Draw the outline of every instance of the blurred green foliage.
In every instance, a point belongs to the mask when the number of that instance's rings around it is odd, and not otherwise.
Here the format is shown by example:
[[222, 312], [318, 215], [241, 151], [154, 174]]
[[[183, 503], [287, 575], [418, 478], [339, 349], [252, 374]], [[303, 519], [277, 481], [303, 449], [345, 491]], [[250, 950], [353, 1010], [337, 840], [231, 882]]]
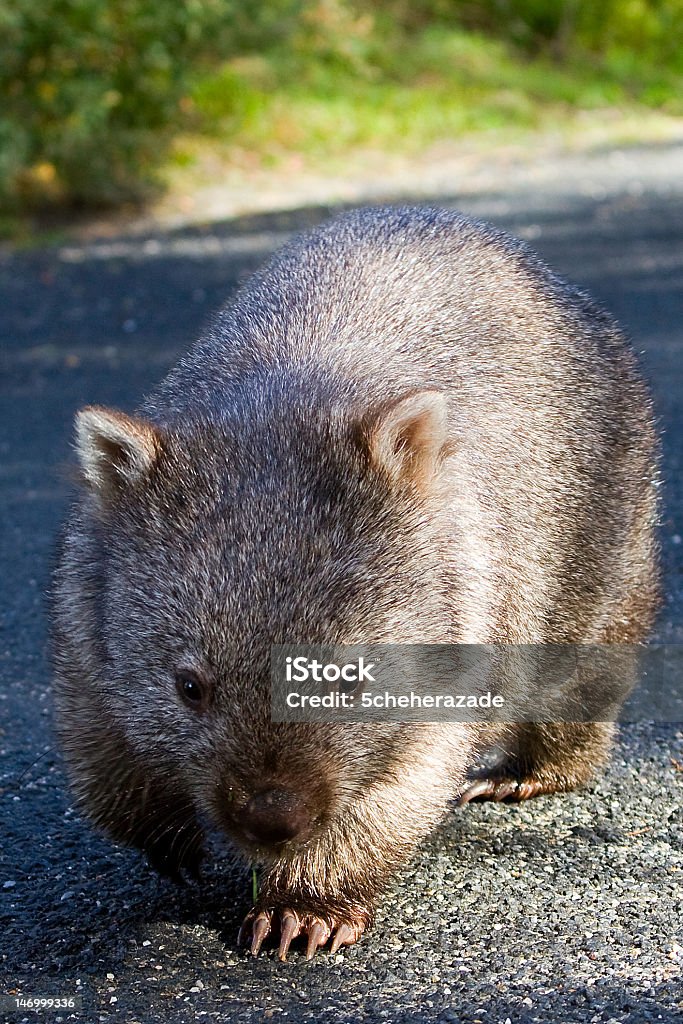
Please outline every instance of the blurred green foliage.
[[[467, 3], [460, 4], [462, 24], [504, 36], [529, 53], [548, 52], [556, 59], [563, 60], [581, 52], [604, 58], [619, 51], [629, 51], [644, 63], [664, 65], [683, 72], [683, 4], [678, 0], [553, 0], [484, 0]], [[444, 1], [441, 7], [453, 9], [454, 5]]]
[[[683, 114], [683, 0], [600, 0], [478, 0], [309, 0], [282, 12], [278, 30], [265, 44], [243, 44], [239, 55], [199, 81], [191, 94], [199, 124], [219, 141], [229, 141], [233, 157], [248, 166], [254, 153], [263, 164], [293, 153], [315, 158], [319, 163], [344, 157], [352, 148], [408, 152], [474, 132], [545, 128], [552, 130], [571, 111], [660, 109], [673, 115]], [[176, 161], [192, 162], [192, 144], [176, 148]]]
[[165, 136], [177, 121], [188, 86], [188, 71], [194, 62], [220, 56], [215, 35], [231, 5], [224, 0], [175, 0], [171, 3], [140, 0], [5, 0], [0, 9], [0, 197], [7, 203], [53, 198], [84, 202], [115, 202], [141, 193]]
[[284, 148], [331, 152], [353, 144], [389, 146], [398, 133], [415, 146], [475, 129], [509, 123], [533, 124], [539, 104], [585, 107], [632, 102], [683, 112], [683, 2], [676, 0], [300, 0], [173, 0], [3, 0], [0, 18], [0, 205], [12, 209], [53, 202], [89, 204], [114, 203], [147, 195], [174, 135], [181, 131], [208, 132], [265, 154]]

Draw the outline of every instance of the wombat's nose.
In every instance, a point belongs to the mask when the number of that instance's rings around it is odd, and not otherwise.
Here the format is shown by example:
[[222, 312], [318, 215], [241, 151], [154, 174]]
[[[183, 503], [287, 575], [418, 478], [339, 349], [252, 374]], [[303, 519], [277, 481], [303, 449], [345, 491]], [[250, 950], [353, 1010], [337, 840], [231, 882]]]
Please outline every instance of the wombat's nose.
[[246, 804], [240, 817], [243, 828], [247, 838], [266, 843], [279, 843], [294, 838], [305, 830], [310, 825], [310, 817], [303, 802], [295, 795], [284, 790], [272, 789], [257, 793]]

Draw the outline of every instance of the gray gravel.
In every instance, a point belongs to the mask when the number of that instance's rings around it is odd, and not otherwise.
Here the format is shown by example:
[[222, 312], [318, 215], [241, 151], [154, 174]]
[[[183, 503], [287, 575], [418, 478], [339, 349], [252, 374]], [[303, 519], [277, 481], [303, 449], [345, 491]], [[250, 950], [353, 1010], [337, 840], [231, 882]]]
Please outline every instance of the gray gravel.
[[[87, 828], [71, 808], [51, 734], [44, 598], [56, 531], [69, 494], [65, 475], [73, 411], [88, 401], [131, 407], [195, 337], [200, 325], [268, 251], [291, 231], [318, 221], [330, 211], [314, 209], [133, 238], [4, 255], [0, 260], [0, 328], [6, 392], [0, 417], [0, 492], [3, 501], [0, 666], [0, 993], [83, 994], [81, 1021], [163, 1022], [294, 1020], [398, 1022], [630, 1022], [683, 1020], [683, 733], [680, 724], [625, 726], [610, 769], [588, 790], [516, 806], [476, 805], [455, 812], [425, 846], [383, 905], [377, 927], [358, 947], [307, 963], [296, 953], [282, 966], [270, 954], [255, 961], [235, 949], [235, 935], [249, 898], [249, 880], [217, 846], [202, 884], [179, 889], [157, 878], [134, 852], [115, 849]], [[601, 162], [573, 159], [571, 178], [435, 199], [491, 219], [528, 239], [563, 273], [586, 286], [615, 313], [634, 338], [656, 393], [665, 443], [666, 510], [662, 531], [667, 599], [659, 625], [660, 638], [681, 641], [683, 549], [681, 442], [683, 435], [683, 163], [680, 150], [669, 146], [660, 153], [665, 172], [657, 172], [657, 150], [606, 154], [598, 188], [589, 187]]]

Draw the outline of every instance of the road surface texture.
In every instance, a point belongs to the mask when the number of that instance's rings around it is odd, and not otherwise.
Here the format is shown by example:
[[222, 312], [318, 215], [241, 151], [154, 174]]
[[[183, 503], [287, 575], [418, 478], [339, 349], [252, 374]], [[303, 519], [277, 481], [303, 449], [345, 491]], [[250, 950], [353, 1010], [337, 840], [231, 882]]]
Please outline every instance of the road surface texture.
[[[47, 995], [81, 994], [83, 1007], [75, 1020], [141, 1022], [242, 1021], [405, 1022], [670, 1022], [683, 1019], [683, 725], [673, 723], [625, 725], [609, 771], [584, 791], [513, 806], [479, 804], [455, 811], [421, 851], [383, 904], [375, 930], [353, 949], [307, 963], [297, 950], [283, 966], [271, 952], [255, 960], [235, 947], [238, 925], [249, 904], [250, 880], [218, 847], [201, 884], [178, 888], [154, 876], [137, 853], [115, 848], [88, 828], [72, 808], [52, 736], [45, 600], [56, 533], [69, 499], [68, 467], [73, 413], [84, 403], [103, 403], [129, 410], [190, 344], [207, 318], [262, 259], [292, 232], [318, 222], [332, 211], [316, 208], [185, 229], [13, 253], [0, 257], [0, 322], [5, 388], [0, 429], [3, 573], [0, 656], [0, 991]], [[588, 288], [617, 316], [633, 338], [654, 388], [664, 437], [666, 504], [662, 532], [667, 600], [660, 619], [659, 638], [681, 641], [683, 541], [683, 163], [680, 148], [602, 154], [584, 173], [575, 158], [569, 178], [533, 187], [520, 182], [478, 195], [442, 195], [436, 200], [486, 218], [526, 238], [563, 274]], [[38, 1019], [31, 1013], [6, 1014], [6, 1020]]]

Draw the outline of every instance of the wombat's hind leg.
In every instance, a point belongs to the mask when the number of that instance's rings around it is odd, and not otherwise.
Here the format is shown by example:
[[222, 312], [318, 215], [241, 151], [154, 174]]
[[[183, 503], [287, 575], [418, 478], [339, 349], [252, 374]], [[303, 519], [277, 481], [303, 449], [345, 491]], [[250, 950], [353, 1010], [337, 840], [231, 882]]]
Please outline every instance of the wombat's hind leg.
[[517, 752], [502, 766], [487, 773], [481, 773], [468, 783], [458, 799], [458, 804], [463, 805], [476, 800], [483, 800], [519, 802], [539, 795], [569, 791], [590, 780], [596, 769], [605, 763], [615, 726], [610, 722], [589, 722], [585, 723], [540, 723], [521, 726], [516, 733]]
[[475, 801], [490, 800], [496, 802], [508, 801], [513, 802], [519, 802], [546, 793], [555, 792], [555, 788], [545, 788], [539, 780], [531, 778], [520, 780], [510, 777], [496, 777], [492, 778], [480, 778], [472, 781], [461, 794], [457, 802], [459, 806]]
[[345, 922], [338, 922], [333, 918], [329, 920], [314, 914], [307, 914], [301, 917], [293, 908], [285, 908], [280, 911], [252, 909], [243, 922], [238, 938], [238, 944], [243, 945], [249, 942], [252, 955], [257, 956], [265, 939], [271, 934], [274, 925], [279, 928], [279, 938], [278, 956], [281, 961], [285, 961], [292, 941], [300, 936], [306, 936], [307, 940], [306, 959], [311, 960], [319, 947], [324, 946], [332, 936], [330, 951], [334, 953], [343, 945], [351, 945], [359, 940], [365, 929], [365, 921], [359, 919], [353, 923]]

